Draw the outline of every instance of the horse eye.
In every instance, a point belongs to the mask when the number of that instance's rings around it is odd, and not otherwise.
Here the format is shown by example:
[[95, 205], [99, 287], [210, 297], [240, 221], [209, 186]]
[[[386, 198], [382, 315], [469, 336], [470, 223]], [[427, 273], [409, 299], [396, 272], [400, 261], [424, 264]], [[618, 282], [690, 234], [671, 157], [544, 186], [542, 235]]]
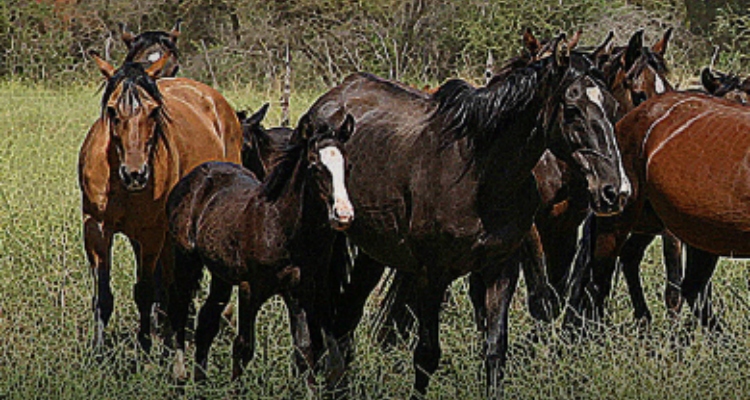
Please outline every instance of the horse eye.
[[111, 120], [114, 125], [119, 125], [120, 121], [114, 108], [112, 107], [107, 107], [106, 110], [108, 118]]

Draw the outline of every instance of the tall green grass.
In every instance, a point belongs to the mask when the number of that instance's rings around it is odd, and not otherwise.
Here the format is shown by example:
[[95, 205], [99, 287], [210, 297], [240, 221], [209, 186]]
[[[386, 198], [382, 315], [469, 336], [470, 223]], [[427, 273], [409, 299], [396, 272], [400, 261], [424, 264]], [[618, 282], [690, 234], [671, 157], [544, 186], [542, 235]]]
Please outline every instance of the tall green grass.
[[[101, 362], [94, 358], [89, 347], [92, 336], [91, 277], [83, 252], [77, 180], [77, 157], [80, 144], [99, 111], [99, 94], [94, 87], [75, 87], [54, 91], [5, 82], [0, 85], [0, 398], [99, 398], [136, 399], [204, 395], [210, 398], [224, 398], [236, 391], [229, 382], [233, 328], [227, 323], [213, 345], [208, 383], [204, 388], [188, 384], [180, 390], [171, 380], [171, 359], [163, 359], [158, 344], [149, 359], [136, 351], [137, 312], [133, 304], [134, 260], [125, 239], [117, 238], [114, 253], [113, 284], [116, 306], [108, 332], [112, 347]], [[714, 280], [714, 293], [726, 332], [720, 336], [705, 335], [699, 330], [684, 331], [667, 320], [661, 298], [664, 282], [658, 246], [651, 247], [643, 267], [647, 299], [656, 319], [648, 336], [635, 330], [623, 282], [619, 283], [610, 302], [611, 323], [598, 340], [573, 344], [562, 341], [558, 323], [548, 327], [534, 323], [526, 313], [524, 288], [519, 289], [512, 307], [510, 339], [511, 349], [505, 388], [506, 398], [636, 398], [640, 399], [743, 398], [750, 392], [750, 330], [746, 262], [722, 261]], [[481, 398], [483, 394], [482, 340], [474, 329], [464, 281], [459, 281], [441, 317], [442, 362], [430, 386], [429, 398]], [[249, 398], [285, 398], [318, 397], [294, 374], [292, 348], [284, 305], [277, 299], [266, 304], [259, 317], [257, 354], [243, 380]], [[413, 372], [408, 342], [386, 352], [375, 343], [370, 325], [374, 301], [357, 332], [357, 357], [352, 372], [353, 398], [398, 399], [409, 396]], [[236, 86], [226, 93], [235, 107], [257, 109], [264, 101], [277, 101], [277, 95]], [[293, 97], [293, 118], [299, 116], [318, 94], [310, 93]], [[681, 337], [692, 331], [693, 340], [686, 345], [677, 345], [671, 339], [676, 331]], [[278, 106], [274, 105], [267, 119], [269, 126], [279, 120]], [[689, 319], [683, 311], [683, 322]]]

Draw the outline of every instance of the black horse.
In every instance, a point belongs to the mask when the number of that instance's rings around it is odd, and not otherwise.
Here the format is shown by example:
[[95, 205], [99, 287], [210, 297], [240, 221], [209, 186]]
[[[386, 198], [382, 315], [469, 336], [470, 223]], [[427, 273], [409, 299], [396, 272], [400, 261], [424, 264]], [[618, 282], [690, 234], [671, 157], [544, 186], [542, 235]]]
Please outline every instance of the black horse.
[[[352, 167], [349, 186], [359, 216], [346, 235], [360, 250], [357, 270], [382, 273], [384, 264], [414, 274], [419, 342], [414, 352], [416, 393], [425, 394], [430, 375], [436, 370], [440, 354], [438, 339], [438, 314], [445, 290], [452, 281], [469, 272], [481, 271], [487, 285], [487, 299], [513, 292], [518, 272], [502, 266], [503, 261], [514, 253], [530, 231], [540, 199], [531, 170], [547, 148], [577, 168], [588, 178], [591, 208], [604, 215], [618, 213], [630, 190], [622, 168], [611, 125], [602, 105], [611, 99], [598, 71], [587, 57], [561, 50], [562, 34], [541, 57], [515, 60], [485, 87], [476, 89], [460, 79], [449, 81], [431, 95], [365, 74], [355, 74], [317, 100], [308, 113], [312, 120], [335, 125], [351, 113], [358, 122], [347, 147]], [[507, 338], [507, 315], [489, 315], [486, 363], [490, 383], [502, 378]], [[354, 275], [349, 285], [368, 289], [336, 307], [336, 335], [346, 341], [362, 311], [363, 299], [372, 288], [365, 277]]]
[[287, 127], [281, 127], [265, 128], [262, 124], [269, 107], [269, 103], [265, 103], [258, 111], [247, 117], [245, 112], [241, 111], [237, 113], [242, 125], [243, 132], [242, 165], [255, 174], [258, 179], [262, 181], [265, 177], [267, 172], [271, 171], [283, 149], [287, 144], [294, 130]]
[[124, 62], [136, 62], [141, 64], [146, 68], [159, 59], [165, 54], [169, 54], [169, 59], [157, 77], [175, 77], [179, 70], [179, 55], [177, 47], [177, 41], [181, 33], [180, 29], [181, 21], [179, 18], [170, 32], [161, 31], [147, 31], [137, 35], [129, 31], [125, 25], [121, 23], [121, 37], [128, 50], [126, 57]]
[[169, 315], [177, 337], [175, 375], [181, 378], [185, 377], [184, 354], [185, 327], [188, 307], [205, 265], [212, 274], [210, 294], [200, 312], [196, 334], [196, 380], [204, 380], [210, 346], [218, 331], [220, 314], [230, 297], [232, 285], [239, 285], [239, 332], [233, 347], [233, 378], [237, 378], [254, 354], [254, 326], [257, 313], [264, 302], [274, 294], [283, 294], [290, 311], [291, 330], [302, 357], [298, 359], [301, 369], [314, 364], [324, 346], [324, 331], [330, 331], [325, 322], [332, 319], [330, 307], [316, 291], [325, 290], [326, 276], [335, 230], [345, 230], [354, 218], [352, 206], [348, 199], [344, 180], [346, 159], [342, 146], [353, 129], [353, 119], [347, 116], [335, 132], [323, 124], [314, 124], [304, 116], [293, 134], [278, 163], [262, 183], [252, 173], [238, 165], [214, 162], [202, 164], [181, 180], [170, 194], [167, 205], [170, 229], [175, 249], [175, 282], [170, 291]]

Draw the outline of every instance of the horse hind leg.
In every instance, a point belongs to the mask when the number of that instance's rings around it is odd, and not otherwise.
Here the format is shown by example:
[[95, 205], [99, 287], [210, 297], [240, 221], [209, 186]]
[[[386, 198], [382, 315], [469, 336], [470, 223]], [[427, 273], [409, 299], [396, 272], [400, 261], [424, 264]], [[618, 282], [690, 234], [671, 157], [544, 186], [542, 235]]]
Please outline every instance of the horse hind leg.
[[262, 305], [264, 299], [259, 296], [251, 287], [249, 282], [243, 282], [239, 285], [238, 296], [238, 332], [233, 344], [233, 358], [232, 381], [237, 380], [255, 355], [255, 326], [258, 312]]
[[196, 347], [195, 356], [196, 362], [194, 374], [196, 383], [206, 379], [206, 374], [208, 363], [208, 357], [211, 345], [220, 328], [220, 323], [221, 315], [230, 298], [232, 290], [232, 285], [217, 277], [213, 276], [211, 280], [209, 295], [199, 313], [198, 318], [198, 322], [195, 333], [195, 343]]
[[113, 235], [112, 230], [107, 228], [101, 223], [86, 214], [83, 225], [85, 250], [91, 269], [94, 286], [94, 294], [92, 302], [95, 324], [94, 348], [98, 351], [104, 348], [105, 340], [104, 330], [110, 320], [113, 310], [114, 300], [110, 285], [111, 269], [111, 250]]

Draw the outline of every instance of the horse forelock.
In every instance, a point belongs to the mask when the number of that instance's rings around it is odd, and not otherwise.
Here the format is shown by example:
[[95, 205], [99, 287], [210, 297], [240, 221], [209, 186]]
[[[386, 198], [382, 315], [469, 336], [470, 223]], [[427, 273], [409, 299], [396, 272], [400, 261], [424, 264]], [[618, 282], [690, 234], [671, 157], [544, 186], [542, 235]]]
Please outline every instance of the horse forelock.
[[163, 98], [155, 80], [148, 75], [142, 65], [138, 63], [127, 62], [108, 80], [105, 89], [102, 100], [102, 107], [103, 111], [110, 102], [112, 96], [116, 93], [116, 89], [121, 86], [122, 88], [119, 92], [119, 97], [116, 101], [119, 103], [124, 102], [129, 105], [135, 105], [143, 103], [138, 88], [142, 89], [159, 105], [163, 105]]
[[134, 41], [125, 59], [125, 62], [133, 62], [137, 53], [150, 46], [155, 45], [159, 45], [169, 50], [169, 51], [175, 58], [179, 58], [178, 48], [168, 33], [160, 31], [147, 31], [138, 35]]

